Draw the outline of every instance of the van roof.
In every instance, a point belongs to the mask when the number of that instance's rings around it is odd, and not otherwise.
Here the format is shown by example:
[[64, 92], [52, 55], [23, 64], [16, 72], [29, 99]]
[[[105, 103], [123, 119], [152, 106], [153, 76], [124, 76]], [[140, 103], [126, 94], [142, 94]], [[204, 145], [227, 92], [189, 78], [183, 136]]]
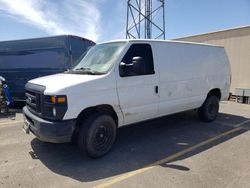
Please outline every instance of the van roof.
[[93, 41], [80, 37], [72, 35], [58, 35], [56, 36], [51, 36], [38, 38], [24, 39], [15, 40], [5, 41], [0, 41], [0, 51], [16, 51], [22, 50], [41, 49], [56, 48], [60, 47], [61, 48], [66, 48], [68, 44], [68, 39], [76, 39], [80, 41], [87, 41], [92, 44], [96, 44]]
[[48, 36], [42, 37], [32, 38], [20, 39], [12, 40], [8, 40], [0, 41], [0, 43], [11, 42], [21, 42], [32, 41], [44, 39], [48, 39], [61, 38], [69, 37], [76, 38], [88, 41], [92, 43], [96, 43], [91, 40], [83, 37], [82, 37], [74, 35], [68, 35], [70, 34], [66, 35], [66, 34], [64, 35], [60, 35]]
[[105, 42], [101, 42], [104, 43], [119, 42], [145, 42], [149, 43], [154, 42], [160, 42], [175, 43], [193, 44], [198, 45], [208, 46], [219, 47], [224, 47], [222, 46], [211, 44], [206, 43], [190, 42], [186, 41], [170, 40], [166, 40], [150, 39], [116, 39], [118, 40], [113, 40]]

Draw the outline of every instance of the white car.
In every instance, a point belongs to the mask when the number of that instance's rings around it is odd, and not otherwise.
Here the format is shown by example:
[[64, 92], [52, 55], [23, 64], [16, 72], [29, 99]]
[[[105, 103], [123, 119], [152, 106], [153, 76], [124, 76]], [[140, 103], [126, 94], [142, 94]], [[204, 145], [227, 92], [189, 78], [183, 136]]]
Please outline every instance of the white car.
[[110, 150], [116, 138], [117, 128], [122, 126], [192, 109], [198, 109], [198, 114], [201, 120], [209, 122], [214, 120], [218, 113], [219, 101], [228, 99], [231, 75], [230, 67], [227, 56], [223, 47], [194, 43], [170, 41], [150, 40], [118, 40], [99, 44], [92, 47], [73, 69], [63, 73], [30, 80], [26, 85], [26, 105], [23, 110], [25, 119], [24, 129], [28, 134], [30, 130], [41, 141], [57, 143], [70, 142], [73, 138], [77, 138], [79, 147], [82, 151], [95, 158], [102, 156]]

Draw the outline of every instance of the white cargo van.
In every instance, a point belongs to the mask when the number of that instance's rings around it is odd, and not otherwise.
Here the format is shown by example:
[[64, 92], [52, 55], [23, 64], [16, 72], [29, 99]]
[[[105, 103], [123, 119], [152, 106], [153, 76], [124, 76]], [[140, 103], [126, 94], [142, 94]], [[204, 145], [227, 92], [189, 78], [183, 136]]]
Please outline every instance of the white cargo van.
[[116, 138], [117, 128], [122, 126], [192, 109], [197, 109], [200, 119], [209, 122], [216, 118], [219, 107], [219, 100], [228, 99], [231, 73], [227, 56], [223, 47], [194, 43], [151, 40], [120, 40], [99, 44], [92, 47], [73, 69], [63, 73], [31, 80], [26, 85], [26, 105], [23, 110], [25, 119], [24, 129], [28, 134], [30, 130], [41, 141], [58, 143], [69, 142], [76, 137], [81, 150], [92, 157], [99, 157], [107, 153], [111, 148]]

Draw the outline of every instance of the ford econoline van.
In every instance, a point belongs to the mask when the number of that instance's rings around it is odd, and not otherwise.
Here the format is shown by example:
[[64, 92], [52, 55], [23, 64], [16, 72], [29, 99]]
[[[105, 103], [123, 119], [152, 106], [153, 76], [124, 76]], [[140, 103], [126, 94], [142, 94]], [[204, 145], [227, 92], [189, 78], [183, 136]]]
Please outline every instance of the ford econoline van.
[[117, 128], [127, 125], [187, 110], [196, 109], [201, 120], [210, 122], [216, 119], [219, 108], [219, 101], [227, 99], [229, 94], [230, 78], [230, 67], [227, 56], [223, 47], [185, 42], [149, 40], [120, 40], [98, 44], [91, 48], [79, 63], [70, 70], [61, 74], [53, 75], [31, 80], [26, 85], [26, 105], [23, 110], [25, 119], [24, 129], [27, 133], [32, 132], [40, 141], [57, 143], [70, 142], [73, 138], [77, 138], [80, 150], [95, 158], [102, 156], [110, 150], [116, 138]]

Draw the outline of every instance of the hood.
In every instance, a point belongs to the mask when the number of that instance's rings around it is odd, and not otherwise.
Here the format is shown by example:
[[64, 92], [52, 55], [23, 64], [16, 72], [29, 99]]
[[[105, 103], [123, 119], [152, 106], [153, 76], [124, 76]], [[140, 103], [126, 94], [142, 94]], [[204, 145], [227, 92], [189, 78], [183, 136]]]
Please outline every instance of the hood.
[[58, 93], [69, 87], [70, 87], [95, 80], [100, 78], [104, 76], [102, 75], [92, 75], [74, 74], [66, 74], [60, 73], [62, 74], [57, 74], [43, 77], [37, 78], [29, 81], [29, 83], [30, 83], [47, 87], [46, 88], [45, 93], [49, 94]]

